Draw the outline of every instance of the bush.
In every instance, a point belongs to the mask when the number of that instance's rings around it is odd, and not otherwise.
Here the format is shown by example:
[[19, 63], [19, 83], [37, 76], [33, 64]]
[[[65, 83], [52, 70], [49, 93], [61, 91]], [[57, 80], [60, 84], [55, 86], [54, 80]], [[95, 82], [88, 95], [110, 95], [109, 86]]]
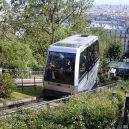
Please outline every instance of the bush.
[[101, 129], [114, 128], [114, 124], [116, 123], [118, 115], [119, 109], [120, 111], [123, 107], [125, 98], [125, 94], [121, 91], [117, 92], [117, 96], [113, 96], [111, 91], [106, 91], [108, 92], [104, 92], [91, 94], [76, 95], [72, 97], [69, 101], [64, 104], [63, 102], [58, 109], [54, 110], [49, 108], [40, 110], [38, 111], [23, 111], [21, 110], [16, 116], [16, 114], [10, 119], [5, 118], [5, 119], [0, 122], [0, 126], [4, 128], [1, 129], [22, 129], [20, 128], [29, 129]]
[[112, 78], [114, 80], [116, 80], [114, 81], [120, 80], [120, 77], [118, 76], [116, 76]]
[[0, 97], [6, 98], [4, 97], [10, 97], [11, 94], [14, 87], [14, 80], [10, 74], [8, 73], [4, 73], [0, 75]]
[[99, 83], [105, 83], [106, 81], [106, 80], [103, 76], [99, 76]]

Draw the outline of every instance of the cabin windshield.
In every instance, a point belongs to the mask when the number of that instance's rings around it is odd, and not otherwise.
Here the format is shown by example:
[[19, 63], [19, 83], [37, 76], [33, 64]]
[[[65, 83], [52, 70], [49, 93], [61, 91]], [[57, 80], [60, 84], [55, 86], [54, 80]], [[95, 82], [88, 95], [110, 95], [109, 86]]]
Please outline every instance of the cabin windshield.
[[75, 53], [71, 53], [55, 52], [52, 51], [50, 52], [49, 53], [47, 64], [46, 66], [44, 80], [47, 81], [55, 82], [59, 83], [66, 84], [74, 85], [74, 74], [75, 62], [75, 58], [76, 54]]

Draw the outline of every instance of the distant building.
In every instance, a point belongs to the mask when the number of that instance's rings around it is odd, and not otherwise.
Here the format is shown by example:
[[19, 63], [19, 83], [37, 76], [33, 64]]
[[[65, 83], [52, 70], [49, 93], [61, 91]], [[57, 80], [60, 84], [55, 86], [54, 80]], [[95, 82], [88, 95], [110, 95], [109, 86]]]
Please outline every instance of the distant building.
[[119, 39], [123, 45], [125, 53], [129, 51], [129, 21], [128, 23], [124, 20], [121, 19], [120, 22], [118, 19], [114, 20], [107, 21], [109, 20], [103, 21], [103, 17], [101, 21], [99, 18], [99, 21], [94, 21], [94, 19], [91, 23], [90, 27], [102, 27], [108, 31], [109, 33], [109, 34], [113, 40], [115, 40]]
[[123, 45], [125, 53], [129, 51], [129, 36], [128, 27], [127, 29], [125, 28], [115, 28], [117, 29], [112, 29], [108, 30], [109, 34], [112, 38], [112, 39], [117, 40], [115, 39], [119, 39]]
[[124, 47], [125, 53], [128, 52], [129, 54], [129, 12], [128, 14], [129, 10], [129, 6], [117, 5], [98, 5], [94, 6], [90, 9], [89, 10], [87, 13], [90, 17], [89, 21], [91, 21], [91, 26], [94, 27], [102, 27], [107, 30], [108, 30], [109, 33], [112, 39], [113, 37], [114, 41], [116, 39], [120, 39]]

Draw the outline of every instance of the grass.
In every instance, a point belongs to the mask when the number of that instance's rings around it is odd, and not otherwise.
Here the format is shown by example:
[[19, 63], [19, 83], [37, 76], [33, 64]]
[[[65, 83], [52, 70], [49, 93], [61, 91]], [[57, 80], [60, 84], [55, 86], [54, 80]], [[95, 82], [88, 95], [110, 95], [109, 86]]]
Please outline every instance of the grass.
[[40, 96], [42, 93], [43, 89], [44, 88], [39, 86], [35, 88], [33, 87], [27, 87], [23, 88], [23, 91], [22, 88], [19, 88], [15, 89], [15, 92], [17, 92], [28, 95], [33, 97], [38, 96]]
[[0, 98], [0, 103], [3, 103], [13, 101], [23, 100], [23, 99], [35, 97], [40, 96], [42, 95], [43, 87], [36, 87], [36, 89], [33, 87], [25, 87], [25, 89], [24, 87], [22, 91], [22, 88], [16, 88], [12, 93], [10, 98]]

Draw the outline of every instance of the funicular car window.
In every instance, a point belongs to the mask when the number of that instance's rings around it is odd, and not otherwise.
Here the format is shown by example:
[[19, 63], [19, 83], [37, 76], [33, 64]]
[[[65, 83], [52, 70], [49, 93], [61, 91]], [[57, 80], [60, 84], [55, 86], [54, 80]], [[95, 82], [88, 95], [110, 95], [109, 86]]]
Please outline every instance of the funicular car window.
[[53, 51], [49, 52], [48, 60], [45, 72], [45, 76], [44, 80], [47, 81], [57, 82], [58, 83], [69, 84], [73, 85], [74, 83], [74, 76], [75, 62], [75, 58], [76, 54], [75, 53], [71, 53], [55, 52], [51, 52]]
[[93, 67], [97, 60], [99, 56], [99, 48], [98, 41], [94, 41], [96, 42], [94, 43], [90, 46], [85, 49], [85, 50], [81, 52], [80, 56], [79, 69], [79, 80], [83, 80], [82, 79], [89, 70]]

